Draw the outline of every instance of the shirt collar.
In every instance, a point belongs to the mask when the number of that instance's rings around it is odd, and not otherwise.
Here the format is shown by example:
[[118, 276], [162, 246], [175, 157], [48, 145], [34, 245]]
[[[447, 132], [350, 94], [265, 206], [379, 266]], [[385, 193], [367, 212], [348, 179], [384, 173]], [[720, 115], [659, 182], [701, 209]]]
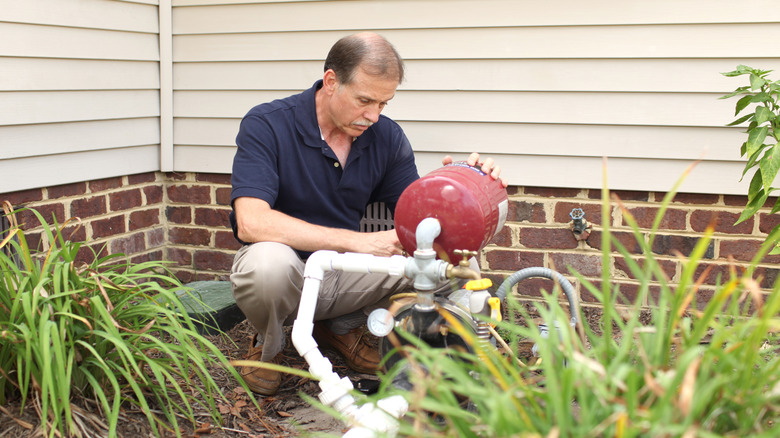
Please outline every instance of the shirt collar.
[[322, 80], [317, 80], [312, 87], [300, 94], [298, 103], [295, 108], [296, 126], [299, 133], [307, 146], [321, 148], [322, 144], [321, 134], [317, 120], [315, 99], [316, 93], [322, 86]]

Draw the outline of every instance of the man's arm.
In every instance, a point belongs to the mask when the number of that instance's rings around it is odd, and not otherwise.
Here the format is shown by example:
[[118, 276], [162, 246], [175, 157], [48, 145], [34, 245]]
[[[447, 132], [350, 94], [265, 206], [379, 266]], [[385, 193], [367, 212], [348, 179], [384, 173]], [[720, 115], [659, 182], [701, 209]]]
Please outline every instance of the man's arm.
[[282, 243], [300, 251], [332, 250], [340, 252], [350, 252], [367, 253], [379, 256], [388, 256], [402, 253], [401, 245], [394, 230], [369, 233], [364, 233], [315, 225], [273, 210], [267, 202], [256, 198], [246, 197], [235, 198], [233, 205], [238, 228], [238, 238], [245, 242], [253, 242], [270, 241]]

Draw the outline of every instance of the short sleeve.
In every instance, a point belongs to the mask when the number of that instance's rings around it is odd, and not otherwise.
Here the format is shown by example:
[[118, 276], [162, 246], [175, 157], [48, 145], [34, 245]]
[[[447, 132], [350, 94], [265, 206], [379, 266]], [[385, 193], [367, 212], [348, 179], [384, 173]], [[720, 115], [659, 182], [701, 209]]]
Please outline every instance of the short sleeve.
[[237, 198], [246, 196], [264, 200], [273, 207], [279, 191], [278, 146], [275, 133], [265, 118], [253, 115], [248, 115], [242, 120], [236, 140], [237, 150], [234, 158], [231, 181], [232, 185], [231, 202]]

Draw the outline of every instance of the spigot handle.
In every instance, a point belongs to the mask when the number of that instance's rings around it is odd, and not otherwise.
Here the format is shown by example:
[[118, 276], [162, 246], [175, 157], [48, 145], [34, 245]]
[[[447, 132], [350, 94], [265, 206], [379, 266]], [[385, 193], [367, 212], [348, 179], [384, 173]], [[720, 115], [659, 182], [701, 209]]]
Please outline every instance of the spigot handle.
[[454, 250], [453, 252], [454, 254], [462, 257], [462, 259], [459, 263], [459, 266], [465, 267], [469, 267], [470, 265], [469, 259], [476, 256], [479, 253], [476, 251], [467, 250]]

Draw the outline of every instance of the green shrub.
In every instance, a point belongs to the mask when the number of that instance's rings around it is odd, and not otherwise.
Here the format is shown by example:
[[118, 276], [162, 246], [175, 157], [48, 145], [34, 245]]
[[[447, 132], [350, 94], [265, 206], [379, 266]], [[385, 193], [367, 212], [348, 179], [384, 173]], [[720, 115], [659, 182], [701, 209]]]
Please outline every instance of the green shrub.
[[[769, 294], [764, 294], [753, 279], [755, 263], [765, 255], [778, 239], [777, 231], [769, 238], [746, 271], [723, 278], [710, 302], [697, 304], [697, 267], [711, 239], [711, 229], [699, 242], [684, 264], [679, 284], [671, 285], [651, 253], [653, 236], [665, 208], [674, 193], [669, 193], [647, 241], [640, 233], [633, 218], [624, 209], [624, 217], [630, 223], [643, 250], [644, 260], [641, 267], [619, 242], [612, 240], [607, 222], [603, 227], [603, 257], [610, 258], [609, 248], [615, 248], [630, 263], [632, 274], [640, 281], [638, 304], [648, 297], [651, 283], [660, 285], [660, 293], [652, 298], [649, 310], [637, 304], [625, 304], [618, 290], [610, 288], [607, 271], [600, 289], [580, 277], [580, 281], [599, 300], [603, 317], [595, 330], [586, 325], [577, 330], [570, 328], [568, 314], [555, 294], [545, 294], [545, 299], [532, 306], [550, 328], [556, 320], [565, 329], [543, 338], [525, 306], [509, 295], [508, 305], [527, 325], [503, 321], [496, 327], [501, 332], [538, 343], [540, 359], [533, 364], [504, 351], [485, 347], [465, 333], [476, 353], [435, 350], [422, 345], [407, 349], [408, 358], [400, 363], [409, 365], [413, 390], [404, 393], [389, 385], [399, 369], [391, 370], [378, 394], [371, 397], [382, 398], [400, 392], [410, 403], [409, 421], [402, 422], [399, 435], [413, 437], [515, 437], [562, 436], [566, 437], [777, 436], [780, 417], [780, 364], [776, 334], [779, 329], [780, 295], [777, 284]], [[643, 324], [639, 314], [650, 314], [651, 324]], [[608, 193], [604, 190], [603, 208], [608, 208]]]
[[[753, 216], [765, 205], [770, 195], [779, 189], [772, 186], [780, 169], [780, 81], [771, 81], [768, 75], [773, 71], [756, 69], [745, 65], [738, 65], [734, 71], [721, 74], [728, 77], [748, 76], [749, 85], [739, 87], [720, 99], [739, 96], [735, 108], [735, 116], [739, 116], [744, 111], [750, 111], [726, 126], [732, 126], [747, 123], [746, 130], [747, 138], [740, 148], [740, 155], [747, 160], [742, 174], [742, 178], [754, 167], [759, 167], [754, 173], [748, 189], [748, 202], [737, 222], [742, 222]], [[770, 215], [780, 211], [780, 199], [774, 203]], [[780, 254], [780, 247], [774, 247], [770, 254]]]
[[86, 434], [89, 425], [79, 413], [83, 410], [74, 402], [91, 400], [109, 429], [102, 432], [114, 436], [121, 409], [131, 406], [141, 408], [157, 435], [164, 429], [171, 429], [179, 436], [178, 416], [195, 425], [195, 411], [207, 410], [218, 425], [221, 419], [214, 401], [225, 398], [206, 368], [215, 365], [224, 367], [237, 377], [224, 355], [210, 342], [199, 334], [176, 295], [185, 289], [159, 262], [130, 264], [122, 255], [110, 255], [79, 266], [75, 258], [83, 244], [69, 241], [58, 224], [48, 226], [39, 213], [34, 211], [43, 226], [43, 235], [49, 246], [45, 252], [30, 248], [24, 233], [10, 214], [12, 225], [7, 237], [0, 244], [0, 293], [0, 405], [10, 396], [21, 400], [22, 408], [31, 401], [36, 404], [44, 434], [70, 436]]

